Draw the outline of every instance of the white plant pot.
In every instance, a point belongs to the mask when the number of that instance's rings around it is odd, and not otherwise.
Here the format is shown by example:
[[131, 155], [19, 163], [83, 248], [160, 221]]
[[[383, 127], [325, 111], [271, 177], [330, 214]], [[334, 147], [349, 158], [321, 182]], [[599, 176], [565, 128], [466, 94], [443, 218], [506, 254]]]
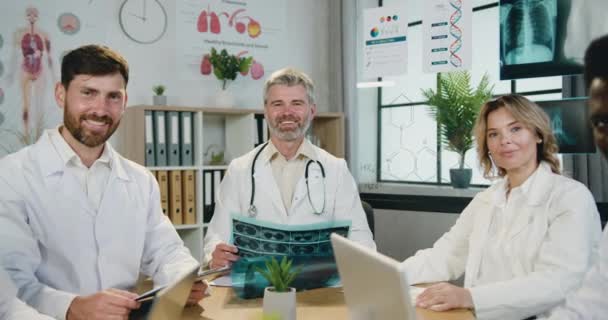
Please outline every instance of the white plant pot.
[[223, 108], [230, 108], [234, 107], [234, 96], [227, 90], [219, 90], [215, 97], [214, 106], [214, 107]]
[[296, 320], [296, 293], [295, 288], [288, 288], [291, 290], [287, 292], [275, 292], [273, 287], [266, 287], [264, 292], [263, 305], [263, 313], [266, 315], [278, 315], [283, 320]]
[[153, 96], [153, 105], [167, 105], [167, 97], [164, 95], [157, 95]]

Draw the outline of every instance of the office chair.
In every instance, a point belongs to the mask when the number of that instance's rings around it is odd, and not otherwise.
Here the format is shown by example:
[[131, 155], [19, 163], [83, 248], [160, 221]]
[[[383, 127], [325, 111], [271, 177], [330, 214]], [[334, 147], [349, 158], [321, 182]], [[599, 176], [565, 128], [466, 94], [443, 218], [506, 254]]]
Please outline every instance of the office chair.
[[366, 215], [367, 221], [372, 234], [373, 239], [375, 239], [375, 232], [374, 227], [375, 223], [374, 222], [374, 218], [373, 207], [368, 203], [364, 201], [361, 201], [362, 206], [364, 211]]

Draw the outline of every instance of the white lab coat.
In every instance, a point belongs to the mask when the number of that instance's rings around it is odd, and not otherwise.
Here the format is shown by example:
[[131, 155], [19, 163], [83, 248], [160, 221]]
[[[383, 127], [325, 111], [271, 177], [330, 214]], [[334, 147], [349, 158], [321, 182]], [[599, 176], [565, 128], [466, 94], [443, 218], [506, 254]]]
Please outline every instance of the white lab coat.
[[[296, 185], [290, 210], [286, 210], [273, 174], [269, 159], [264, 157], [263, 151], [256, 162], [255, 179], [255, 203], [258, 213], [256, 219], [287, 225], [307, 224], [324, 222], [336, 220], [352, 220], [349, 238], [375, 250], [376, 246], [373, 240], [354, 180], [348, 169], [345, 161], [335, 157], [324, 150], [313, 145], [317, 158], [324, 167], [326, 178], [322, 178], [321, 172], [318, 166], [311, 164], [309, 170], [309, 182], [311, 194], [316, 207], [320, 210], [323, 197], [323, 187], [325, 183], [325, 211], [320, 215], [315, 214], [308, 199], [306, 183], [303, 174]], [[261, 145], [250, 152], [232, 161], [220, 186], [213, 217], [207, 230], [204, 247], [206, 264], [210, 261], [212, 253], [218, 243], [230, 241], [232, 227], [231, 214], [241, 214], [246, 216], [250, 205], [251, 189], [251, 168], [254, 157]]]
[[0, 266], [0, 320], [20, 320], [24, 319], [31, 320], [52, 320], [52, 318], [40, 314], [32, 308], [31, 308], [15, 297], [16, 293], [16, 289], [13, 284], [8, 274]]
[[25, 148], [0, 160], [0, 262], [11, 276], [19, 290], [19, 297], [39, 311], [62, 320], [71, 302], [76, 295], [88, 295], [108, 288], [131, 289], [136, 283], [140, 272], [152, 277], [156, 285], [166, 284], [179, 274], [197, 264], [169, 221], [161, 212], [158, 185], [150, 172], [143, 167], [123, 158], [114, 151], [109, 144], [112, 170], [99, 209], [95, 210], [75, 176], [68, 171], [64, 171], [65, 165], [51, 143], [49, 133], [45, 132], [36, 144]]
[[580, 288], [568, 296], [565, 304], [557, 308], [551, 313], [550, 320], [602, 320], [608, 318], [608, 304], [606, 300], [608, 296], [608, 228], [604, 228], [603, 236], [599, 251], [599, 256], [592, 268], [588, 271]]
[[542, 163], [537, 170], [526, 195], [527, 203], [519, 203], [519, 212], [508, 212], [509, 220], [505, 224], [508, 240], [503, 250], [511, 264], [495, 268], [509, 268], [514, 277], [508, 280], [477, 285], [481, 263], [489, 235], [488, 231], [494, 210], [497, 192], [504, 192], [506, 180], [502, 180], [476, 196], [462, 213], [453, 227], [436, 242], [432, 248], [418, 251], [416, 255], [405, 260], [403, 265], [411, 284], [455, 280], [465, 273], [465, 287], [470, 289], [477, 317], [481, 319], [522, 319], [543, 313], [563, 302], [566, 294], [577, 287], [594, 258], [601, 232], [598, 212], [592, 195], [584, 185], [571, 179], [552, 173], [548, 164]]

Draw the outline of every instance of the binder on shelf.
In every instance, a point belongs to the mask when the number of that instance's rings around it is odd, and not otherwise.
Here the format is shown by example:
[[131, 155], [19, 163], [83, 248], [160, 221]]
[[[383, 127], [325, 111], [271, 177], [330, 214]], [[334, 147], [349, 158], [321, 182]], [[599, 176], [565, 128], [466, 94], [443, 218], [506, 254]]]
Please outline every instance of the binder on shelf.
[[145, 166], [156, 166], [155, 154], [154, 141], [154, 137], [153, 112], [150, 110], [145, 110], [145, 126], [144, 131], [145, 139]]
[[196, 214], [196, 206], [195, 177], [195, 170], [182, 170], [182, 176], [183, 208], [183, 223], [191, 225], [197, 223]]
[[204, 207], [203, 222], [206, 223], [210, 222], [214, 212], [215, 206], [218, 196], [221, 181], [225, 174], [225, 170], [221, 169], [214, 169], [212, 170], [204, 170], [203, 173], [204, 195], [203, 199], [204, 203]]
[[213, 184], [213, 171], [204, 171], [203, 176], [204, 187], [203, 200], [204, 207], [203, 222], [206, 223], [210, 222], [212, 217], [214, 208], [213, 204], [213, 197], [212, 199], [213, 192], [212, 188]]
[[165, 118], [165, 111], [153, 111], [153, 124], [154, 128], [155, 158], [155, 166], [167, 166], [167, 146], [166, 141]]
[[222, 178], [223, 174], [223, 170], [216, 170], [214, 171], [213, 184], [213, 203], [215, 203], [217, 201], [218, 197], [219, 188]]
[[254, 117], [255, 122], [254, 123], [254, 147], [256, 147], [261, 144], [265, 142], [263, 139], [264, 121], [264, 115], [262, 114], [256, 114]]
[[181, 165], [186, 166], [192, 166], [194, 161], [193, 160], [193, 133], [192, 127], [193, 112], [180, 112], [180, 138], [181, 146], [180, 144], [181, 156]]
[[269, 137], [269, 133], [268, 126], [267, 122], [265, 118], [263, 118], [262, 133], [262, 143], [268, 141]]
[[179, 225], [183, 224], [182, 203], [182, 194], [181, 171], [177, 170], [169, 171], [169, 217], [174, 225]]
[[179, 112], [175, 111], [168, 111], [167, 114], [167, 146], [168, 162], [167, 162], [169, 166], [180, 166], [180, 154], [179, 123]]
[[158, 184], [159, 182], [160, 196], [161, 208], [164, 215], [168, 215], [169, 211], [169, 191], [168, 176], [168, 172], [164, 170], [160, 170], [156, 172]]

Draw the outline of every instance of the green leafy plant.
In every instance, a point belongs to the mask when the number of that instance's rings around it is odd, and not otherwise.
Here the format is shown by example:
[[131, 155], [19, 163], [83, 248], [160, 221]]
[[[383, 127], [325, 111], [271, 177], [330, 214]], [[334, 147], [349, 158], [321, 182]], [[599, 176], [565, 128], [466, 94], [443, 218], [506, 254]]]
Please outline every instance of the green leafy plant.
[[217, 154], [213, 152], [211, 154], [211, 159], [209, 164], [212, 165], [219, 165], [224, 164], [224, 153], [223, 151], [219, 151]]
[[162, 85], [154, 85], [152, 89], [154, 93], [158, 96], [159, 96], [163, 95], [166, 89], [166, 87]]
[[290, 284], [294, 281], [296, 277], [300, 272], [302, 268], [300, 267], [295, 270], [291, 268], [293, 260], [289, 259], [284, 255], [280, 263], [279, 263], [275, 257], [268, 258], [265, 262], [266, 270], [255, 266], [255, 270], [261, 274], [274, 288], [274, 291], [279, 292], [287, 292]]
[[442, 142], [448, 150], [458, 153], [460, 157], [459, 162], [459, 168], [463, 170], [465, 156], [466, 152], [473, 147], [473, 141], [472, 131], [474, 127], [477, 116], [482, 105], [492, 97], [493, 86], [490, 86], [487, 74], [484, 75], [478, 85], [475, 89], [471, 87], [471, 74], [467, 71], [453, 72], [446, 74], [438, 74], [437, 79], [437, 91], [430, 89], [422, 90], [423, 95], [428, 99], [428, 103], [432, 109], [431, 113], [438, 123]]
[[213, 68], [213, 72], [218, 80], [222, 81], [222, 90], [226, 89], [228, 81], [235, 80], [239, 72], [245, 74], [248, 72], [253, 60], [253, 57], [241, 57], [229, 54], [224, 48], [218, 53], [216, 49], [212, 47], [209, 60]]

